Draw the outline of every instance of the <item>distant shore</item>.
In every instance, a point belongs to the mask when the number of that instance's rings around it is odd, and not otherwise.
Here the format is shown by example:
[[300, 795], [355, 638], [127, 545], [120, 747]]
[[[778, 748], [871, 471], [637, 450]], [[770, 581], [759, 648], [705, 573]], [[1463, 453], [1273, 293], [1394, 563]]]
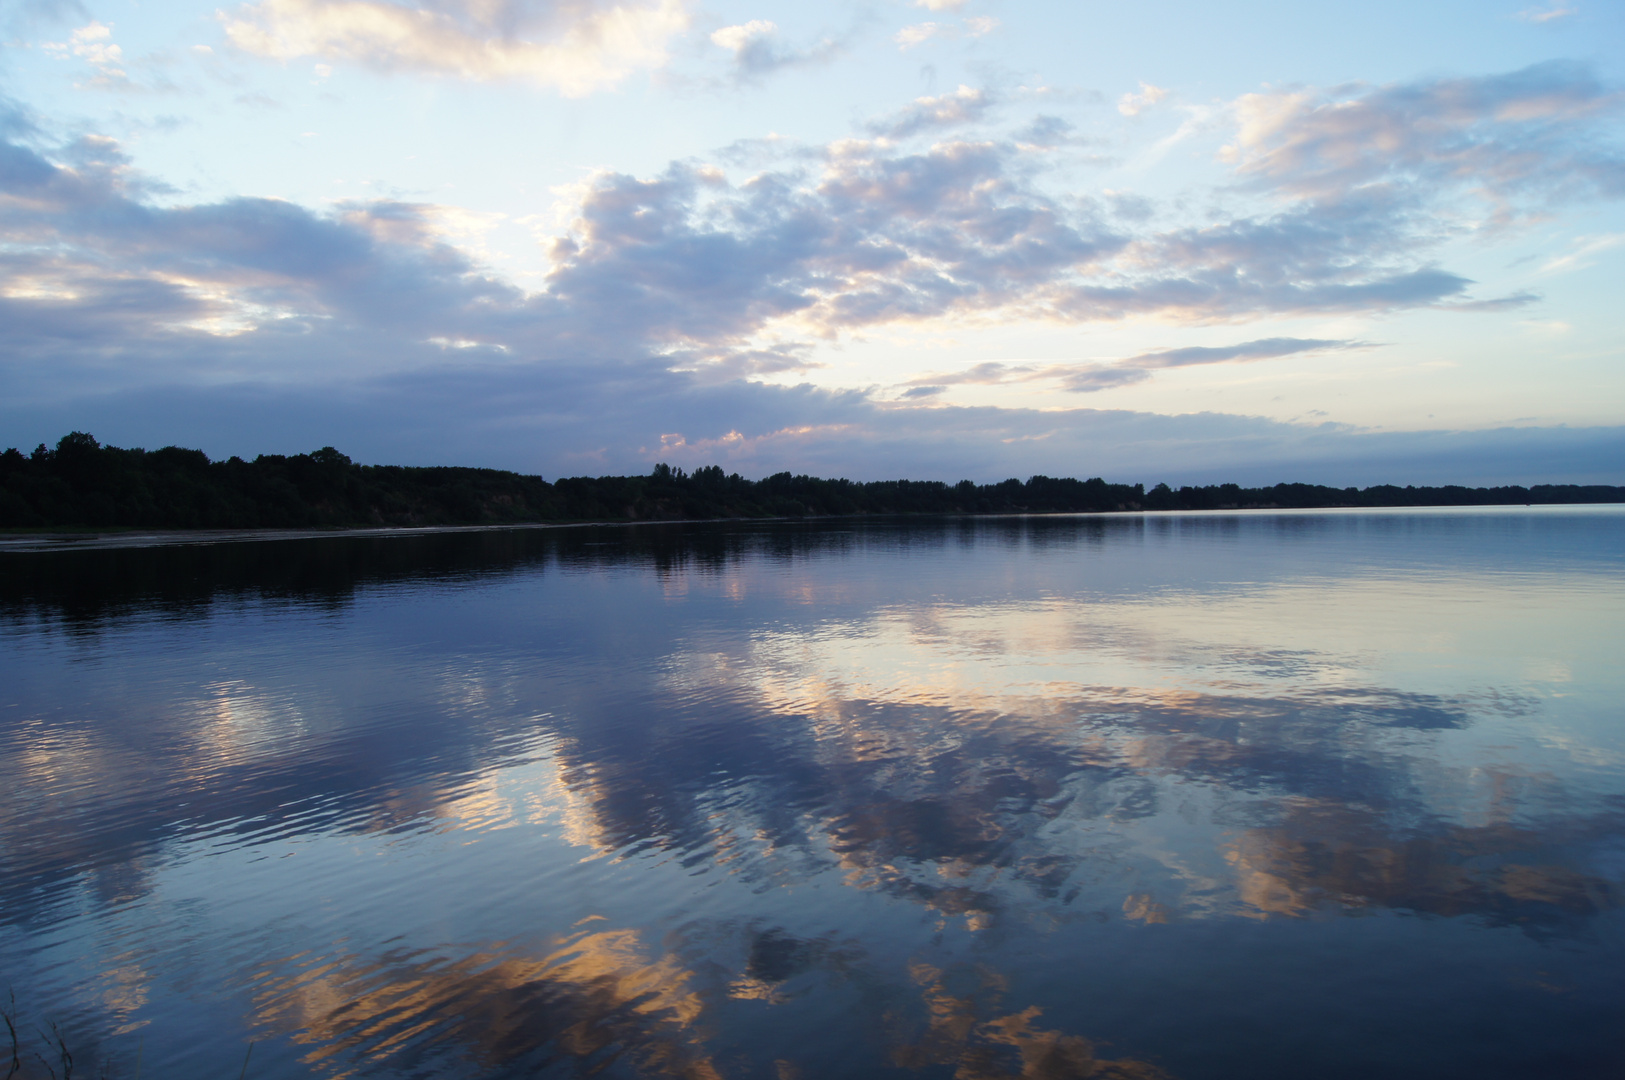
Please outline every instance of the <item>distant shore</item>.
[[964, 517], [979, 519], [1082, 516], [1128, 518], [1238, 514], [1308, 514], [1326, 512], [1484, 511], [1530, 509], [1554, 511], [1584, 509], [1625, 504], [1625, 498], [1617, 502], [1376, 506], [1358, 507], [1262, 507], [1166, 511], [1144, 510], [1090, 512], [955, 514], [865, 514], [818, 517], [668, 519], [633, 521], [528, 522], [479, 525], [404, 526], [218, 530], [81, 529], [71, 530], [13, 530], [0, 528], [0, 554], [73, 550], [95, 550], [212, 545], [216, 544], [333, 538], [399, 537], [521, 530], [549, 530], [669, 525], [804, 523], [894, 519], [900, 517], [920, 519]]
[[[661, 463], [645, 476], [545, 478], [493, 469], [359, 465], [330, 446], [309, 454], [212, 461], [202, 451], [172, 447], [151, 451], [104, 446], [87, 433], [74, 432], [25, 456], [15, 448], [0, 453], [0, 538], [0, 547], [83, 545], [92, 534], [98, 546], [215, 542], [349, 531], [382, 535], [397, 530], [443, 530], [742, 519], [757, 520], [899, 515], [986, 515], [1221, 510], [1351, 509], [1625, 503], [1625, 486], [1560, 484], [1491, 487], [1374, 485], [1363, 489], [1290, 482], [1254, 488], [1231, 484], [1178, 487], [1037, 476], [992, 483], [899, 480], [862, 482], [782, 473], [753, 481], [714, 465], [688, 472]], [[138, 539], [174, 533], [185, 539]]]

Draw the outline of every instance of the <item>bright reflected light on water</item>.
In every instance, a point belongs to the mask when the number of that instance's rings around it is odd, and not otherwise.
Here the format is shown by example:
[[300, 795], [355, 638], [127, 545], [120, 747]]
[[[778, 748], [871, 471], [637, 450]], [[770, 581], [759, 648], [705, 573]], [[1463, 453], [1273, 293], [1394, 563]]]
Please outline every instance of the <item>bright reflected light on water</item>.
[[1607, 509], [1204, 515], [553, 530], [0, 554], [0, 757], [10, 789], [0, 805], [0, 953], [30, 1054], [54, 1023], [82, 1073], [219, 1076], [240, 1068], [252, 1042], [252, 1076], [1146, 1077], [1603, 1075], [1625, 1066], [1616, 1024], [1625, 989], [1625, 665], [1625, 513]]

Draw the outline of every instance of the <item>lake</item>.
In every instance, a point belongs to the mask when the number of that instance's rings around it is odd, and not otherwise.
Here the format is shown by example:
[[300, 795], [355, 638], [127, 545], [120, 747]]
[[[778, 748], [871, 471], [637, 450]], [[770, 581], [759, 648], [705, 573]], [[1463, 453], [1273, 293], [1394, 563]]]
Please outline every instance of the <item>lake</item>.
[[1625, 507], [1551, 507], [588, 527], [0, 553], [0, 989], [14, 992], [24, 1077], [62, 1075], [57, 1034], [81, 1076], [218, 1077], [1114, 1077], [1615, 1077], [1625, 1064]]

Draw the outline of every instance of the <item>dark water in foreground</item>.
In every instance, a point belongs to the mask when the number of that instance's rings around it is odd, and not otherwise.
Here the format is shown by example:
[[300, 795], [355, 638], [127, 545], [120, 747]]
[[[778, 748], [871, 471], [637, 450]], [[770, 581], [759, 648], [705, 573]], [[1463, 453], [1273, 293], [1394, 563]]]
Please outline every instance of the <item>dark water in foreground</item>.
[[278, 1077], [1179, 1077], [1619, 1077], [1625, 1066], [1625, 516], [1617, 507], [556, 530], [0, 555], [0, 983], [15, 989], [29, 1077], [52, 1021], [78, 1056], [75, 1074], [160, 1077], [237, 1077]]

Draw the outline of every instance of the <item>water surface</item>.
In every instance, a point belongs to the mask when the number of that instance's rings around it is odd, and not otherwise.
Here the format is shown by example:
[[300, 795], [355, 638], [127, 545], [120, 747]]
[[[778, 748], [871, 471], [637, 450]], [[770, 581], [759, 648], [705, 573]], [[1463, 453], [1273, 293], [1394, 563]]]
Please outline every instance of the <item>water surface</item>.
[[82, 1074], [219, 1077], [259, 1077], [1431, 1077], [1618, 1076], [1625, 1067], [1625, 514], [1615, 507], [1326, 512], [638, 527], [326, 538], [186, 547], [0, 554], [0, 989], [13, 988], [27, 1051], [56, 1023]]

